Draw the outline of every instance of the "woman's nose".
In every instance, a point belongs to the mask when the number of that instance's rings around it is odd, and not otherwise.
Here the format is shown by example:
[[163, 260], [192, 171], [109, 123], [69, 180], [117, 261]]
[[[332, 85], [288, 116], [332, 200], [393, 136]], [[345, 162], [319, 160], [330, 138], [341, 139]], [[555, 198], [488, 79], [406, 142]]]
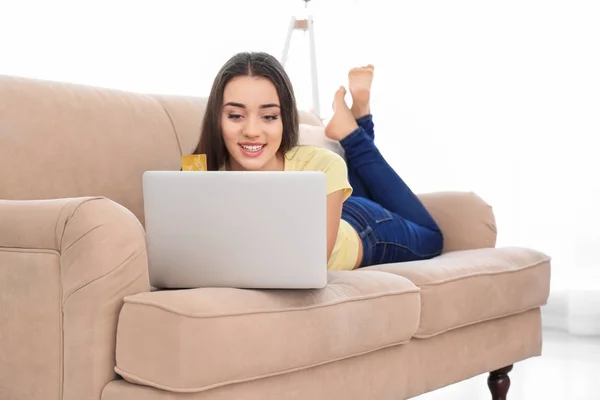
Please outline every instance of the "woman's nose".
[[257, 137], [259, 136], [261, 132], [260, 130], [260, 126], [256, 118], [248, 118], [245, 126], [243, 130], [243, 132], [244, 136], [249, 137]]

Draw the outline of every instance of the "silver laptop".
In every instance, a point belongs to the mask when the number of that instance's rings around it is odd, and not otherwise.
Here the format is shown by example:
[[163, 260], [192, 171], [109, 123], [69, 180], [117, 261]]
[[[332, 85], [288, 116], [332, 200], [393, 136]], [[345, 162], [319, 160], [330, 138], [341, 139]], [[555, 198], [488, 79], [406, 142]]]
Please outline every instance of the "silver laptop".
[[298, 172], [148, 171], [143, 174], [143, 192], [150, 279], [153, 286], [160, 288], [226, 287], [266, 289], [297, 289], [323, 288], [327, 282], [326, 191], [325, 173], [320, 172]]

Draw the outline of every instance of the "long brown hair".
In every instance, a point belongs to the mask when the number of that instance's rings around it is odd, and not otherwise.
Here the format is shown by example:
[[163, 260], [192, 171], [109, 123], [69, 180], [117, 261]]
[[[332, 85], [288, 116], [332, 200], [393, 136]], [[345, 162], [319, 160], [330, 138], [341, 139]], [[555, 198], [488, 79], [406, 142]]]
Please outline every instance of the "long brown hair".
[[283, 131], [282, 141], [278, 151], [284, 154], [298, 144], [299, 119], [296, 101], [292, 85], [288, 75], [279, 61], [271, 55], [263, 52], [242, 52], [231, 57], [221, 68], [214, 80], [209, 97], [201, 129], [200, 141], [193, 154], [206, 154], [208, 171], [213, 171], [218, 169], [229, 162], [229, 155], [222, 136], [221, 117], [223, 102], [223, 95], [225, 87], [230, 80], [238, 76], [258, 76], [266, 78], [275, 86], [279, 98]]

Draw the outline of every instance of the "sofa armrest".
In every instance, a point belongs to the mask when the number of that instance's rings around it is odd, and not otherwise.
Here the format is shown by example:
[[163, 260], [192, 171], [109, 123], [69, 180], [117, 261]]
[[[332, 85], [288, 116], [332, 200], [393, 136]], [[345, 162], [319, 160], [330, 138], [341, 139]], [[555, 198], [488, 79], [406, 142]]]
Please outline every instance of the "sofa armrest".
[[418, 196], [438, 224], [444, 236], [444, 253], [453, 251], [495, 247], [497, 236], [496, 222], [492, 207], [476, 194], [472, 192], [436, 192], [418, 195]]
[[103, 387], [114, 378], [116, 329], [118, 317], [125, 296], [150, 290], [144, 230], [138, 220], [129, 210], [105, 197], [48, 200], [0, 200], [0, 392], [3, 398], [54, 399], [99, 399]]

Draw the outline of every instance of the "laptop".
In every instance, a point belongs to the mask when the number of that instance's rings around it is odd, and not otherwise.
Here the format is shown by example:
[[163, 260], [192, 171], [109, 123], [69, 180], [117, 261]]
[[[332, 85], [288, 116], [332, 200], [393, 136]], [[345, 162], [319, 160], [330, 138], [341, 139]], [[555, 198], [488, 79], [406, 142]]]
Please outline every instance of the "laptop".
[[197, 171], [148, 171], [143, 174], [143, 192], [149, 271], [152, 286], [167, 289], [179, 289], [205, 287], [224, 287], [262, 289], [321, 289], [327, 284], [326, 181], [324, 172], [302, 171], [269, 172]]

